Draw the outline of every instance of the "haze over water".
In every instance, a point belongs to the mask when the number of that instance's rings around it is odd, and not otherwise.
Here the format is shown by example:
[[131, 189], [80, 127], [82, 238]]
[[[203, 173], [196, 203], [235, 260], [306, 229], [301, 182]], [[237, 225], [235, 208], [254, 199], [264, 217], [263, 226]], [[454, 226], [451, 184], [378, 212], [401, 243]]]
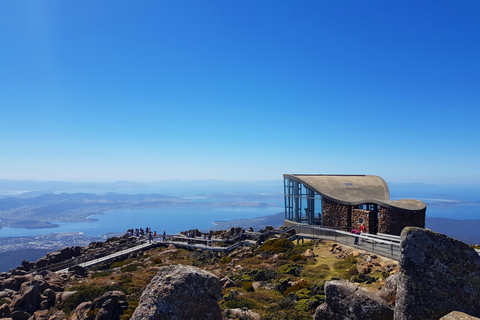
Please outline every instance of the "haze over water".
[[[247, 219], [276, 214], [284, 211], [282, 181], [254, 184], [247, 187], [234, 184], [231, 187], [205, 184], [205, 188], [186, 184], [176, 186], [139, 189], [134, 188], [118, 190], [110, 189], [85, 189], [63, 190], [59, 192], [77, 193], [81, 192], [103, 194], [109, 192], [119, 192], [127, 194], [154, 193], [167, 194], [180, 197], [200, 205], [128, 210], [124, 209], [107, 211], [103, 214], [90, 216], [97, 221], [70, 223], [51, 221], [60, 226], [56, 228], [30, 229], [20, 228], [6, 228], [0, 229], [0, 237], [45, 235], [51, 233], [74, 232], [81, 232], [86, 235], [97, 236], [112, 232], [123, 232], [130, 228], [144, 228], [148, 227], [159, 232], [165, 230], [169, 233], [176, 233], [193, 228], [204, 230], [214, 226], [213, 221], [225, 221], [237, 219]], [[421, 200], [427, 203], [427, 217], [439, 217], [462, 220], [473, 220], [480, 219], [480, 191], [473, 188], [444, 187], [417, 185], [413, 186], [393, 183], [390, 187], [391, 200], [396, 200], [404, 198], [409, 198]], [[224, 206], [203, 206], [201, 202], [236, 201], [240, 196], [243, 201], [249, 201], [249, 195], [255, 202], [257, 194], [271, 194], [272, 198], [260, 201], [274, 206], [246, 207]], [[216, 191], [226, 192], [219, 199], [211, 195]], [[205, 193], [210, 193], [210, 197], [206, 197]]]

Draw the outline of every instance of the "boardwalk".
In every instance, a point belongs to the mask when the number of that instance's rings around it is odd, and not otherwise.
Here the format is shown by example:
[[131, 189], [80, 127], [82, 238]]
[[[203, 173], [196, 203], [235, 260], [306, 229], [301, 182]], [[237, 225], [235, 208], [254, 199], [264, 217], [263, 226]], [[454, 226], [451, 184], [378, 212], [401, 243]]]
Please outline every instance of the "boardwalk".
[[[342, 231], [326, 228], [311, 226], [296, 226], [282, 231], [276, 230], [268, 231], [262, 234], [257, 232], [248, 233], [243, 233], [227, 239], [207, 239], [200, 237], [191, 238], [179, 235], [167, 235], [166, 241], [162, 241], [162, 237], [158, 237], [150, 242], [145, 239], [139, 240], [139, 244], [135, 246], [118, 250], [118, 251], [77, 264], [82, 267], [86, 268], [97, 264], [116, 259], [134, 252], [160, 246], [167, 246], [171, 244], [178, 248], [184, 248], [188, 250], [205, 250], [215, 253], [222, 253], [229, 252], [239, 247], [256, 245], [257, 241], [252, 239], [265, 239], [269, 237], [281, 234], [295, 229], [295, 235], [290, 238], [290, 240], [308, 239], [322, 239], [335, 241], [341, 243], [396, 260], [398, 260], [400, 244], [400, 237], [389, 235], [377, 235], [363, 234], [358, 236], [359, 238], [358, 245], [354, 244], [355, 235]], [[55, 272], [68, 272], [67, 267]]]

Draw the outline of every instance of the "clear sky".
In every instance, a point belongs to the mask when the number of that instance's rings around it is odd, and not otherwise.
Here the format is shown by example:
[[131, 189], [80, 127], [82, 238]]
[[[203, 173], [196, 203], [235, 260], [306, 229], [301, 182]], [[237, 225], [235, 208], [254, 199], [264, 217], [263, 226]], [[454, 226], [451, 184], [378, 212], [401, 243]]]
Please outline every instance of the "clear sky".
[[315, 173], [376, 174], [391, 182], [480, 184], [480, 4], [479, 0], [451, 1], [257, 1], [240, 0], [142, 1], [10, 1], [0, 1], [0, 179], [90, 181], [142, 181], [172, 179], [214, 179], [248, 181], [281, 179], [283, 173]]

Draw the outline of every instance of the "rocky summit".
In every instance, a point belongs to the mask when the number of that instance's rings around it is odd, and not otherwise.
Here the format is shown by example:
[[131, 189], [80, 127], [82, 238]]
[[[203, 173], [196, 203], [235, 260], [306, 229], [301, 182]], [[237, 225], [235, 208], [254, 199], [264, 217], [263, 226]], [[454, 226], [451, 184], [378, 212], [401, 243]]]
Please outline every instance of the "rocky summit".
[[[422, 228], [406, 228], [402, 233], [401, 251], [399, 262], [331, 241], [317, 240], [301, 242], [275, 237], [257, 242], [251, 246], [238, 247], [227, 254], [218, 254], [205, 250], [190, 251], [167, 243], [156, 247], [133, 252], [84, 269], [76, 263], [85, 257], [94, 257], [139, 240], [125, 236], [91, 244], [87, 247], [65, 249], [49, 254], [35, 263], [26, 261], [16, 269], [0, 274], [0, 319], [17, 320], [124, 320], [132, 319], [223, 320], [295, 320], [348, 319], [367, 320], [440, 319], [451, 320], [474, 319], [480, 315], [477, 303], [480, 299], [480, 258], [473, 248], [452, 238]], [[231, 237], [232, 229], [209, 234], [221, 243]], [[64, 271], [57, 273], [46, 270], [61, 264]], [[63, 268], [62, 259], [75, 266]]]
[[475, 316], [480, 317], [480, 256], [473, 248], [462, 242], [442, 234], [420, 228], [405, 228], [402, 232], [402, 236], [400, 260], [400, 270], [396, 294], [395, 319], [399, 320], [420, 319], [437, 319], [453, 311], [460, 311]]
[[180, 265], [169, 265], [171, 266], [162, 267], [150, 283], [145, 289], [140, 299], [139, 305], [132, 316], [131, 320], [143, 320], [147, 319], [156, 320], [170, 319], [213, 320], [222, 320], [222, 314], [218, 302], [222, 296], [222, 289], [218, 277], [210, 273], [195, 267]]

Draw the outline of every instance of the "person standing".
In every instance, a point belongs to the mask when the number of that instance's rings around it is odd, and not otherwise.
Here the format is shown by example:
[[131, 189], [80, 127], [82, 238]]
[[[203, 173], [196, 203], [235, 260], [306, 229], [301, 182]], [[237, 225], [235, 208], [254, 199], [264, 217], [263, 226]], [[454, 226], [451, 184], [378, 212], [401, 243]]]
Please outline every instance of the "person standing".
[[165, 243], [166, 239], [166, 233], [164, 229], [163, 234], [163, 240]]
[[355, 234], [354, 244], [357, 245], [358, 245], [358, 240], [359, 236], [358, 238], [359, 231], [355, 229], [352, 229], [351, 232], [353, 234]]
[[[364, 223], [362, 223], [360, 229], [360, 234], [364, 233], [365, 232], [365, 228]], [[361, 241], [362, 242], [366, 241], [362, 238]]]

